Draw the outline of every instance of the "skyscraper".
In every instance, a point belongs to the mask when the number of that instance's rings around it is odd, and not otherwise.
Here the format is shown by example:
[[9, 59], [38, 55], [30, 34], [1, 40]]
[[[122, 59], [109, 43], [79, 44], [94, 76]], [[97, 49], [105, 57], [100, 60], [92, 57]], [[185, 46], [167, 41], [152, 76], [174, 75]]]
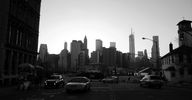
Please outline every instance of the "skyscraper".
[[68, 71], [69, 63], [69, 59], [68, 55], [69, 55], [67, 48], [67, 42], [64, 43], [64, 48], [59, 55], [58, 66], [59, 71], [63, 73], [64, 72]]
[[38, 44], [39, 28], [40, 12], [41, 0], [0, 0], [0, 34], [1, 32], [0, 41], [0, 85], [3, 84], [7, 85], [15, 82], [18, 75], [18, 65], [22, 64], [23, 63], [29, 63], [34, 64], [36, 63], [37, 53]]
[[146, 48], [144, 51], [144, 57], [148, 59], [148, 56]]
[[82, 51], [84, 51], [80, 54], [83, 55], [85, 55], [80, 58], [84, 57], [82, 58], [85, 59], [80, 61], [84, 61], [83, 64], [84, 65], [88, 65], [89, 61], [88, 62], [89, 58], [89, 51], [87, 47], [87, 42], [88, 44], [87, 39], [87, 37], [85, 35], [84, 40], [83, 47]]
[[112, 47], [110, 48], [103, 48], [102, 57], [102, 61], [103, 65], [110, 67], [112, 67], [116, 66], [116, 48]]
[[[101, 62], [102, 51], [103, 51], [103, 43], [102, 43], [102, 40], [99, 39], [96, 39], [96, 51], [92, 54], [92, 58], [94, 58], [95, 64], [100, 64]], [[94, 56], [94, 57], [93, 57]]]
[[47, 59], [48, 53], [47, 44], [41, 44], [40, 47], [39, 51], [39, 55], [38, 59], [41, 63], [45, 63]]
[[131, 35], [129, 35], [129, 50], [130, 56], [130, 60], [133, 61], [135, 60], [135, 44], [134, 33], [133, 35], [131, 30]]
[[153, 42], [154, 40], [152, 48], [152, 52], [151, 56], [152, 54], [152, 59], [154, 63], [154, 65], [157, 69], [158, 66], [160, 53], [159, 50], [159, 37], [157, 36], [153, 36]]
[[118, 67], [122, 67], [123, 65], [123, 53], [120, 51], [116, 51], [116, 64]]
[[90, 64], [98, 64], [99, 63], [99, 59], [98, 58], [100, 57], [97, 56], [98, 54], [97, 55], [98, 51], [94, 51], [92, 52], [91, 53]]
[[81, 41], [73, 40], [71, 44], [71, 68], [69, 68], [73, 71], [76, 71], [77, 70], [78, 62], [78, 57], [81, 51], [83, 43]]
[[85, 50], [87, 49], [87, 37], [85, 35], [84, 40], [84, 41], [82, 49]]
[[67, 50], [67, 42], [65, 42], [64, 45], [64, 49]]
[[101, 51], [103, 46], [102, 41], [103, 40], [97, 39], [96, 40], [96, 51], [99, 51], [97, 50]]

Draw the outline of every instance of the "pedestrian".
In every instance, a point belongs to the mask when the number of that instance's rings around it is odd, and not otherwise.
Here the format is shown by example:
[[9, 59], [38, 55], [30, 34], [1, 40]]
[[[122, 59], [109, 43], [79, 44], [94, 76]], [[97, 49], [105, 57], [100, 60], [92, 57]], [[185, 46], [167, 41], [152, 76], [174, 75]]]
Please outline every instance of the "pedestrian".
[[23, 85], [24, 81], [24, 76], [22, 75], [20, 75], [18, 79], [18, 88], [19, 90], [23, 90], [24, 84]]

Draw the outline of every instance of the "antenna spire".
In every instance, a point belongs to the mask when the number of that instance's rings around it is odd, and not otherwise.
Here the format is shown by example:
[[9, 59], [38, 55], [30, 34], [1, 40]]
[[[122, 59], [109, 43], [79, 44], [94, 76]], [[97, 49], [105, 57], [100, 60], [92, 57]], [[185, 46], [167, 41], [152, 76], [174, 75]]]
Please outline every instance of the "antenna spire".
[[131, 30], [131, 34], [133, 34], [134, 33], [132, 27]]

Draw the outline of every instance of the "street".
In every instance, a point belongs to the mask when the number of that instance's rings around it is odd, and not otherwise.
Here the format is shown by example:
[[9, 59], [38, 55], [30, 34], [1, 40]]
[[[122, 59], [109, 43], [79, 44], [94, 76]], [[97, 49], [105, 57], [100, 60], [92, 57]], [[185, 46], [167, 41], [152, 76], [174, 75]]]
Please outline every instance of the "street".
[[92, 84], [91, 91], [83, 92], [66, 93], [64, 88], [54, 89], [43, 89], [45, 88], [26, 90], [28, 91], [22, 91], [14, 89], [11, 92], [2, 94], [0, 96], [1, 100], [78, 100], [126, 100], [142, 100], [140, 99], [147, 100], [173, 100], [171, 99], [178, 100], [190, 100], [192, 91], [192, 89], [188, 88], [184, 88], [170, 87], [164, 86], [164, 87], [160, 89], [152, 88], [147, 88], [141, 87], [136, 83], [126, 83], [110, 84], [106, 84], [99, 82], [93, 82]]

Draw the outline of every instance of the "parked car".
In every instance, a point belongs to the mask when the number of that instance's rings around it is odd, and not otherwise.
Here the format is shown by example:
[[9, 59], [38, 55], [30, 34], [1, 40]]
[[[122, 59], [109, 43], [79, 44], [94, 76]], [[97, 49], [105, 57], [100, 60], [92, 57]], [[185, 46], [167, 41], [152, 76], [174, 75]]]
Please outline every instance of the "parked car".
[[90, 79], [89, 79], [86, 77], [74, 77], [69, 81], [67, 82], [65, 86], [66, 92], [79, 91], [86, 91], [90, 90], [91, 86]]
[[161, 88], [163, 85], [163, 81], [162, 77], [161, 77], [157, 75], [147, 75], [143, 77], [140, 81], [140, 86], [154, 87]]
[[107, 77], [103, 79], [102, 80], [103, 83], [118, 83], [118, 79], [119, 80], [117, 76], [109, 76], [111, 77]]
[[60, 87], [64, 87], [65, 83], [64, 79], [62, 75], [51, 75], [49, 79], [48, 77], [47, 81], [46, 79], [44, 83], [45, 88], [54, 88], [52, 87], [56, 88]]

